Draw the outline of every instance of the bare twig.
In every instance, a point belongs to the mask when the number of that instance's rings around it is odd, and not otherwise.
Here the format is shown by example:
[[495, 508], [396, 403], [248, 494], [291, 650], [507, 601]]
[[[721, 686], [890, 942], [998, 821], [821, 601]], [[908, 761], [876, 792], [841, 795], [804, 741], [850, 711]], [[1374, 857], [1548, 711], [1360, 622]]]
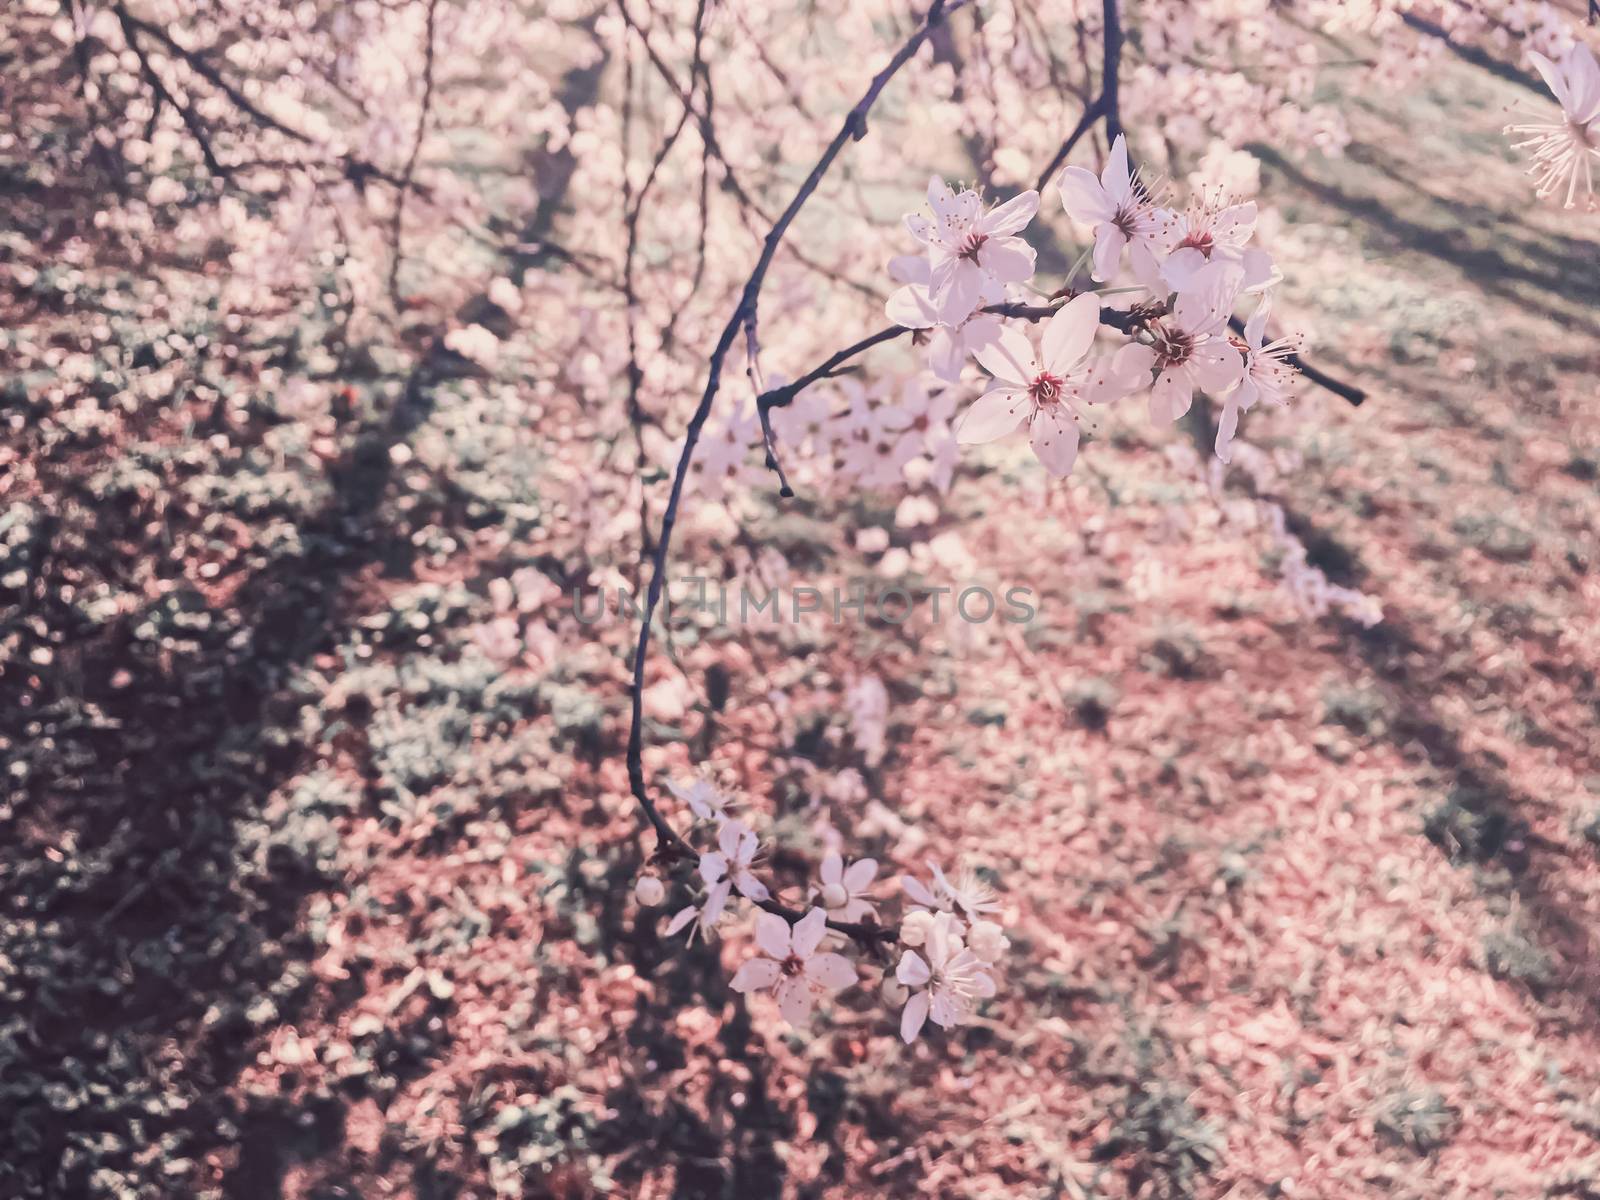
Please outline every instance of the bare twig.
[[1098, 120], [1104, 119], [1108, 144], [1123, 134], [1119, 111], [1119, 73], [1123, 39], [1121, 28], [1118, 0], [1103, 0], [1103, 44], [1101, 89], [1095, 99], [1086, 106], [1078, 123], [1069, 134], [1038, 178], [1034, 190], [1041, 191], [1050, 182], [1076, 145]]
[[[689, 423], [661, 526], [634, 659], [631, 692], [631, 717], [626, 759], [631, 789], [643, 816], [657, 834], [659, 854], [670, 857], [693, 856], [692, 848], [664, 817], [650, 797], [643, 766], [643, 723], [645, 678], [653, 618], [660, 601], [673, 531], [696, 444], [715, 402], [726, 357], [740, 331], [755, 314], [758, 297], [775, 254], [793, 220], [818, 187], [830, 167], [849, 142], [863, 138], [867, 131], [867, 116], [887, 83], [915, 54], [934, 29], [966, 0], [935, 0], [921, 24], [872, 81], [765, 238], [759, 258], [709, 357], [706, 387]], [[880, 927], [830, 921], [830, 925], [870, 945], [896, 934]], [[762, 906], [786, 916], [790, 911], [772, 901]]]

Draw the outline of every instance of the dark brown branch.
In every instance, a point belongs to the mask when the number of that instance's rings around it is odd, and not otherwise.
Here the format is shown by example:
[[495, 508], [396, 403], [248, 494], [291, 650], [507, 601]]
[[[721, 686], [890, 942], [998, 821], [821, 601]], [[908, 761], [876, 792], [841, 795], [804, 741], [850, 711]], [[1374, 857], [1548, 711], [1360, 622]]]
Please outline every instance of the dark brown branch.
[[[759, 398], [759, 407], [764, 414], [767, 409], [787, 407], [801, 391], [819, 381], [842, 373], [840, 368], [851, 359], [876, 346], [916, 331], [908, 327], [895, 325], [884, 328], [837, 352], [813, 369], [790, 383], [764, 392]], [[989, 314], [1036, 322], [1054, 315], [1060, 310], [1056, 305], [1035, 305], [1013, 302], [984, 307], [981, 311]], [[1099, 323], [1126, 333], [1132, 332], [1145, 322], [1146, 318], [1131, 312], [1102, 308]]]
[[1094, 100], [1086, 106], [1078, 123], [1069, 134], [1038, 178], [1034, 190], [1041, 191], [1051, 181], [1076, 145], [1098, 120], [1104, 118], [1108, 145], [1123, 133], [1119, 112], [1119, 74], [1123, 40], [1121, 28], [1118, 0], [1103, 0], [1103, 49], [1101, 90]]
[[1049, 163], [1040, 174], [1033, 190], [1042, 191], [1046, 185], [1052, 181], [1078, 142], [1090, 129], [1100, 116], [1104, 99], [1103, 95], [1086, 107], [1079, 122], [1067, 137]]
[[[662, 815], [650, 797], [642, 761], [645, 675], [653, 620], [663, 589], [671, 538], [696, 445], [715, 402], [726, 357], [740, 331], [755, 314], [758, 297], [775, 254], [793, 220], [818, 187], [830, 167], [849, 142], [863, 138], [867, 131], [867, 116], [887, 83], [915, 54], [934, 29], [966, 0], [935, 0], [922, 23], [872, 81], [765, 238], [761, 254], [710, 355], [705, 390], [688, 426], [661, 526], [633, 664], [630, 729], [626, 757], [631, 790], [644, 817], [658, 835], [658, 854], [670, 857], [693, 856], [693, 849]], [[884, 935], [874, 932], [869, 942]], [[859, 931], [847, 930], [854, 936], [862, 936]]]
[[[123, 0], [111, 6], [130, 45], [143, 63], [144, 57], [135, 45], [134, 30], [148, 35], [163, 45], [170, 54], [180, 59], [193, 71], [220, 91], [236, 109], [249, 117], [257, 125], [274, 130], [295, 141], [308, 146], [317, 144], [310, 136], [276, 119], [253, 102], [211, 63], [204, 52], [188, 49], [174, 39], [165, 28], [129, 13]], [[345, 174], [358, 184], [370, 177], [397, 187], [402, 186], [400, 179], [372, 162], [355, 156], [348, 156], [343, 159]], [[180, 115], [186, 115], [185, 124], [189, 123], [186, 110], [180, 107]]]
[[[1353, 406], [1361, 406], [1368, 394], [1362, 389], [1339, 379], [1306, 362], [1300, 355], [1292, 353], [1284, 356], [1284, 361], [1296, 369], [1310, 382], [1349, 402]], [[1229, 323], [1234, 332], [1243, 334], [1245, 322], [1234, 316]]]
[[1123, 41], [1118, 0], [1103, 0], [1103, 61], [1100, 106], [1103, 110], [1108, 146], [1124, 133], [1120, 120], [1119, 97], [1119, 75]]

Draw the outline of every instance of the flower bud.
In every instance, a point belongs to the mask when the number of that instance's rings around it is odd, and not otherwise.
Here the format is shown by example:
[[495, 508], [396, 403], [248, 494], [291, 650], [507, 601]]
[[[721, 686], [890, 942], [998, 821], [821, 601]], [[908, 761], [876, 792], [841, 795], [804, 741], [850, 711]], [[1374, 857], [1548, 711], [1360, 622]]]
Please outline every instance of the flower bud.
[[900, 930], [900, 940], [905, 946], [916, 947], [923, 945], [934, 922], [933, 915], [925, 910], [913, 910], [902, 920]]
[[908, 989], [892, 974], [885, 974], [880, 989], [880, 993], [887, 1006], [894, 1007], [900, 1007], [905, 1003], [908, 997]]
[[979, 920], [972, 923], [968, 937], [968, 946], [977, 957], [987, 963], [996, 963], [1009, 947], [1009, 940], [1003, 933], [999, 925], [990, 920]]
[[826, 909], [836, 909], [844, 907], [849, 902], [849, 895], [845, 888], [840, 883], [829, 883], [821, 889], [820, 898], [822, 906]]
[[635, 887], [635, 896], [641, 904], [648, 906], [659, 905], [665, 897], [665, 888], [661, 880], [654, 875], [647, 874], [639, 877]]

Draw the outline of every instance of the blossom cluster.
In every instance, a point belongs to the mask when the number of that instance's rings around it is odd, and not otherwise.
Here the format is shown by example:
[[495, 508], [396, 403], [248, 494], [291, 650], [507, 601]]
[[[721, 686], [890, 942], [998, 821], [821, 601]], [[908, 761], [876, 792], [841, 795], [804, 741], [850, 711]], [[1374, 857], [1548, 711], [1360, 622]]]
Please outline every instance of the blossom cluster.
[[[1098, 428], [1097, 410], [1136, 392], [1146, 391], [1151, 421], [1168, 425], [1185, 415], [1200, 390], [1222, 398], [1215, 444], [1218, 457], [1227, 462], [1241, 414], [1263, 400], [1282, 407], [1294, 381], [1293, 357], [1302, 343], [1294, 336], [1268, 340], [1269, 290], [1279, 277], [1267, 252], [1251, 243], [1258, 215], [1254, 202], [1232, 202], [1219, 192], [1202, 192], [1182, 211], [1166, 207], [1130, 166], [1125, 140], [1119, 135], [1099, 176], [1077, 165], [1065, 168], [1055, 181], [1065, 213], [1094, 238], [1078, 264], [1090, 263], [1093, 282], [1106, 285], [1128, 272], [1130, 285], [1077, 294], [1076, 268], [1043, 310], [1019, 303], [1013, 292], [1033, 279], [1036, 255], [1019, 234], [1038, 212], [1039, 196], [1031, 190], [987, 210], [977, 190], [954, 191], [936, 177], [927, 188], [931, 216], [913, 213], [905, 221], [926, 255], [891, 262], [891, 274], [906, 281], [885, 306], [890, 319], [923, 333], [929, 369], [940, 379], [957, 381], [969, 355], [993, 378], [990, 386], [959, 420], [956, 436], [961, 443], [988, 443], [1026, 425], [1031, 448], [1049, 473], [1060, 478], [1072, 472], [1083, 431]], [[1117, 327], [1128, 339], [1114, 353], [1092, 354], [1101, 326]], [[1246, 295], [1256, 296], [1254, 314], [1236, 333], [1230, 326], [1235, 309]], [[1036, 346], [1019, 323], [1042, 318], [1045, 326]], [[1107, 313], [1101, 297], [1122, 297], [1124, 305]]]
[[[790, 1026], [803, 1026], [818, 1001], [859, 984], [859, 968], [841, 951], [855, 939], [871, 944], [897, 940], [901, 951], [892, 974], [886, 972], [879, 988], [884, 1002], [900, 1009], [900, 1031], [905, 1042], [915, 1041], [928, 1019], [946, 1029], [967, 1023], [976, 1015], [979, 1002], [996, 994], [995, 970], [1010, 945], [995, 917], [999, 908], [994, 892], [973, 870], [962, 870], [952, 878], [930, 861], [931, 885], [909, 874], [899, 881], [910, 904], [897, 930], [880, 924], [874, 891], [880, 866], [872, 857], [848, 861], [836, 850], [823, 856], [803, 914], [782, 906], [759, 873], [763, 858], [760, 838], [746, 821], [732, 814], [733, 798], [704, 776], [667, 786], [695, 820], [689, 836], [701, 834], [714, 848], [699, 852], [695, 872], [697, 897], [668, 920], [665, 935], [713, 936], [732, 923], [741, 902], [750, 906], [755, 954], [742, 963], [728, 985], [738, 993], [770, 993]], [[658, 905], [666, 899], [666, 886], [656, 874], [644, 874], [634, 889], [641, 904]]]

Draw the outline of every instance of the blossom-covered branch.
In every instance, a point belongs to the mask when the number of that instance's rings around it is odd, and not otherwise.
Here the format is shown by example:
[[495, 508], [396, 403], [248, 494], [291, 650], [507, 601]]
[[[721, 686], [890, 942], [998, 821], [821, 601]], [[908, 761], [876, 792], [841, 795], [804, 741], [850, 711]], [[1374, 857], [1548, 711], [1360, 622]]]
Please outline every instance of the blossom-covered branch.
[[660, 602], [671, 539], [694, 448], [715, 401], [726, 356], [739, 332], [755, 315], [761, 287], [777, 249], [794, 218], [814, 192], [831, 165], [849, 142], [865, 137], [867, 116], [885, 85], [915, 53], [936, 26], [964, 2], [935, 0], [919, 27], [869, 85], [765, 239], [760, 256], [710, 356], [706, 387], [690, 421], [657, 540], [634, 659], [627, 764], [631, 791], [659, 840], [658, 850], [669, 855], [690, 853], [690, 848], [665, 819], [651, 799], [642, 767], [644, 684], [654, 614]]

